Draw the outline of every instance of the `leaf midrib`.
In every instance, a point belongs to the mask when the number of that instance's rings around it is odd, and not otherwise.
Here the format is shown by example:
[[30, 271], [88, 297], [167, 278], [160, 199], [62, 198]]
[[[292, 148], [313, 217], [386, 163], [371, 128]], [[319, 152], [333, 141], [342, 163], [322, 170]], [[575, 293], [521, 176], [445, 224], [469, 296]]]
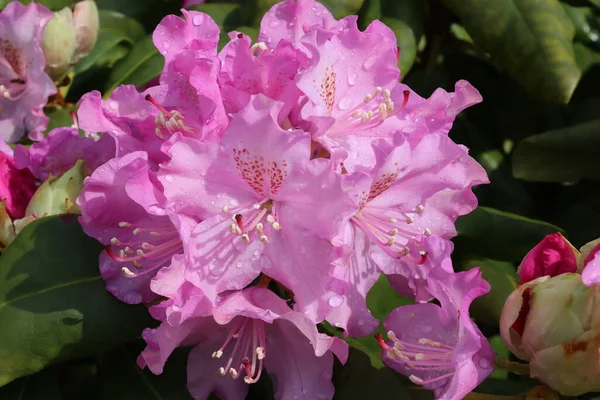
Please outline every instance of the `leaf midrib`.
[[54, 286], [20, 296], [4, 302], [0, 303], [0, 309], [5, 306], [10, 305], [16, 302], [39, 295], [53, 291], [59, 289], [82, 283], [90, 282], [101, 279], [101, 276], [97, 275], [99, 276], [90, 277], [83, 279], [78, 280], [64, 283]]

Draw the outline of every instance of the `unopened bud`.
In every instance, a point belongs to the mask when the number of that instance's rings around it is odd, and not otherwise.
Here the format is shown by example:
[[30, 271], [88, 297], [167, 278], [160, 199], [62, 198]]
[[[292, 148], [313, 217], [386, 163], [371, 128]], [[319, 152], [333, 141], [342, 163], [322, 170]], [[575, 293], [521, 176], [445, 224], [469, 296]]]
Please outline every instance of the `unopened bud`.
[[518, 270], [521, 285], [522, 284], [543, 276], [556, 276], [563, 273], [572, 273], [577, 271], [577, 260], [580, 254], [563, 235], [558, 233], [548, 235], [530, 251], [524, 258]]
[[66, 7], [55, 13], [51, 21], [47, 24], [43, 40], [41, 45], [46, 59], [46, 71], [51, 78], [56, 81], [61, 79], [68, 70], [76, 49], [76, 34], [73, 25], [73, 15], [70, 8]]
[[600, 286], [589, 287], [583, 284], [581, 275], [574, 273], [564, 273], [554, 277], [544, 276], [523, 284], [509, 296], [504, 306], [500, 323], [500, 330], [504, 343], [519, 358], [530, 361], [531, 376], [540, 380], [563, 395], [572, 396], [600, 390], [600, 369], [596, 366], [600, 340]]
[[77, 63], [80, 59], [88, 55], [93, 49], [97, 41], [99, 29], [99, 14], [95, 1], [91, 0], [77, 2], [73, 11], [73, 24], [76, 35], [76, 50], [73, 58], [71, 62], [73, 64]]

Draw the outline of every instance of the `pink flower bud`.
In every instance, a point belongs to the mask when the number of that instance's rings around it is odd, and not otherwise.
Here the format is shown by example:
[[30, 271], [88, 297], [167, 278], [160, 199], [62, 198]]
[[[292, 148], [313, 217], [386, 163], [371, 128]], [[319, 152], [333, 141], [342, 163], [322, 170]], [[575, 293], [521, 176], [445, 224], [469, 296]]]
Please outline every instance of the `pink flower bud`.
[[548, 276], [552, 277], [560, 274], [577, 271], [577, 258], [579, 254], [577, 251], [563, 235], [558, 233], [548, 235], [530, 251], [524, 258], [518, 270], [521, 285], [522, 284], [543, 276]]
[[537, 378], [562, 394], [569, 396], [600, 390], [600, 366], [597, 361], [600, 339], [600, 287], [589, 287], [583, 284], [580, 274], [564, 273], [557, 276], [543, 276], [522, 285], [510, 295], [505, 304], [501, 318], [500, 327], [502, 338], [507, 347], [519, 358], [530, 361], [531, 377]]
[[0, 200], [6, 202], [5, 205], [6, 210], [11, 219], [23, 218], [28, 203], [36, 189], [35, 178], [29, 170], [18, 170], [15, 166], [13, 157], [0, 151]]

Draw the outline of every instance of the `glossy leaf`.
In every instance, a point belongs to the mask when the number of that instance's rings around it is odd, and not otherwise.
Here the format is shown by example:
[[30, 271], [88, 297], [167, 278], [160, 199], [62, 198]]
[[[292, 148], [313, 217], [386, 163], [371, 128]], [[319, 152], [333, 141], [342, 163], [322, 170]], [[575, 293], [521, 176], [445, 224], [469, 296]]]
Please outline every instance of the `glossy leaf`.
[[159, 76], [164, 64], [164, 58], [155, 47], [152, 41], [152, 36], [149, 35], [135, 45], [128, 55], [117, 64], [111, 72], [106, 83], [106, 96], [118, 86], [122, 84], [132, 84], [136, 86], [140, 86]]
[[[61, 9], [65, 7], [69, 7], [79, 0], [35, 0], [35, 2], [43, 5], [47, 7], [51, 10], [56, 11]], [[0, 0], [0, 9], [2, 9], [13, 0]], [[24, 4], [29, 4], [34, 0], [18, 0]]]
[[568, 103], [582, 74], [577, 67], [573, 53], [572, 40], [574, 36], [574, 27], [558, 0], [497, 0], [492, 2], [476, 0], [443, 0], [444, 4], [457, 14], [476, 44], [491, 54], [495, 61], [503, 67], [512, 77], [523, 85], [532, 95], [547, 101], [557, 103]]
[[460, 217], [456, 223], [458, 234], [453, 240], [455, 244], [455, 253], [462, 255], [477, 255], [489, 258], [510, 261], [518, 265], [529, 250], [548, 234], [562, 231], [559, 227], [540, 221], [486, 207], [479, 207], [470, 214]]
[[75, 215], [41, 218], [27, 226], [0, 257], [0, 352], [0, 386], [20, 377], [34, 373], [57, 361], [92, 355], [119, 345], [138, 336], [143, 328], [151, 322], [144, 307], [127, 305], [120, 302], [107, 292], [98, 271], [98, 256], [103, 247], [83, 233]]
[[141, 22], [145, 27], [147, 32], [151, 32], [164, 16], [168, 14], [178, 14], [183, 2], [180, 0], [152, 0], [134, 1], [112, 0], [95, 0], [99, 9], [113, 10], [121, 13]]
[[400, 57], [398, 61], [398, 65], [404, 77], [410, 70], [416, 59], [417, 51], [417, 45], [415, 37], [411, 28], [405, 23], [402, 20], [394, 18], [385, 18], [381, 21], [389, 26], [394, 31], [400, 51]]
[[80, 61], [75, 68], [75, 73], [81, 73], [94, 66], [100, 67], [105, 66], [110, 67], [124, 56], [119, 45], [125, 44], [130, 49], [134, 44], [145, 36], [145, 32], [143, 27], [139, 22], [120, 13], [113, 11], [102, 10], [99, 12], [100, 20], [100, 27], [97, 41], [95, 46], [91, 53]]
[[584, 178], [596, 179], [600, 178], [599, 170], [600, 166], [600, 119], [560, 129], [529, 137], [518, 144], [513, 157], [513, 173], [517, 178], [534, 181], [549, 182], [574, 182]]

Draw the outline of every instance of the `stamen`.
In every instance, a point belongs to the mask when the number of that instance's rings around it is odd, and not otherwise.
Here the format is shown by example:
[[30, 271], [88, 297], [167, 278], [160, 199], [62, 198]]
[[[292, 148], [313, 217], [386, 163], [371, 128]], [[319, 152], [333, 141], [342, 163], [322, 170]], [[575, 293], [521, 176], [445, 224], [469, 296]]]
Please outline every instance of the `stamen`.
[[222, 367], [218, 368], [218, 372], [217, 370], [218, 375], [223, 376], [225, 376], [226, 373], [224, 368]]
[[373, 95], [371, 94], [366, 94], [363, 101], [366, 105], [367, 104], [373, 99]]
[[276, 221], [272, 223], [272, 227], [276, 230], [282, 229], [281, 228], [280, 224]]
[[424, 380], [414, 375], [410, 375], [409, 378], [410, 381], [418, 385], [422, 385], [424, 382]]
[[124, 275], [131, 277], [133, 277], [136, 275], [133, 272], [126, 267], [122, 267], [122, 271]]
[[127, 228], [131, 227], [131, 224], [130, 224], [126, 222], [122, 221], [123, 222], [119, 222], [118, 226], [122, 228]]
[[224, 206], [222, 209], [222, 210], [224, 213], [228, 213], [229, 212], [229, 208], [228, 206]]
[[116, 237], [112, 237], [114, 238], [111, 238], [110, 243], [115, 246], [120, 246], [121, 244], [121, 243]]

